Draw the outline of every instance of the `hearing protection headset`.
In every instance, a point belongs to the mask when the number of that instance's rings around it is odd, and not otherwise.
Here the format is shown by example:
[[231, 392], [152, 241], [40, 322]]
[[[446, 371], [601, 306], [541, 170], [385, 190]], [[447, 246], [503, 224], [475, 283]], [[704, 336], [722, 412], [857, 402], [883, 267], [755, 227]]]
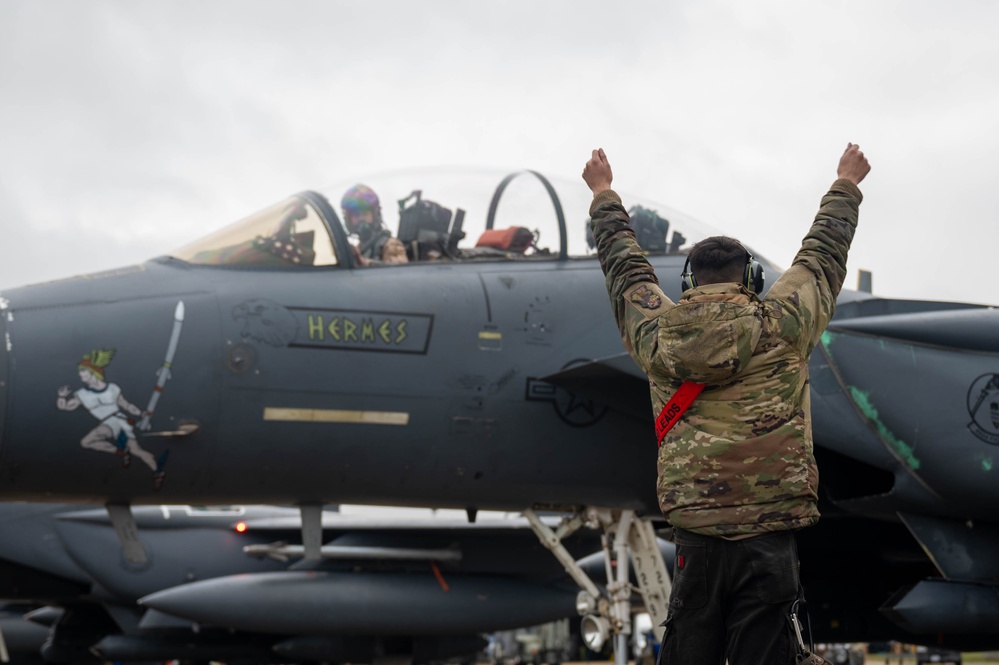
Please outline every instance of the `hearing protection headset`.
[[[764, 269], [747, 250], [746, 255], [747, 259], [746, 266], [744, 271], [742, 284], [747, 288], [759, 295], [762, 291], [765, 283], [765, 278]], [[688, 255], [685, 263], [681, 277], [681, 282], [682, 292], [698, 286], [697, 282], [690, 267], [690, 260]]]

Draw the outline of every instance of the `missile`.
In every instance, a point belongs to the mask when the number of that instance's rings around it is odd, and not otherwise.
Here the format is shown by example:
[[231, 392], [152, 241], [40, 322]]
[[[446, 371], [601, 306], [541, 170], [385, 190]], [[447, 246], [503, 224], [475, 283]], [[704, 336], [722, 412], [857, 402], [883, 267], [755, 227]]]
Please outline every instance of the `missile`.
[[184, 639], [171, 639], [163, 637], [119, 635], [107, 635], [91, 647], [91, 651], [103, 660], [124, 662], [180, 660], [193, 661], [228, 660], [244, 660], [260, 662], [269, 662], [273, 656], [269, 644], [256, 644], [246, 639], [198, 640], [188, 636]]
[[[345, 546], [326, 545], [321, 547], [320, 554], [323, 559], [383, 561], [409, 561], [430, 560], [440, 562], [456, 563], [461, 561], [461, 552], [454, 549], [430, 549], [383, 547]], [[269, 544], [252, 544], [243, 547], [243, 552], [253, 557], [267, 557], [279, 560], [304, 557], [305, 546], [278, 542]]]
[[25, 613], [23, 618], [27, 621], [43, 627], [47, 629], [55, 625], [65, 612], [63, 608], [48, 606], [44, 606]]
[[318, 571], [288, 571], [228, 576], [189, 583], [153, 593], [138, 600], [142, 606], [208, 625], [273, 634], [350, 635], [450, 635], [497, 631], [548, 622], [575, 615], [576, 590], [532, 583], [514, 578], [450, 575], [445, 578], [435, 566], [428, 566], [426, 574], [400, 573], [349, 573]]
[[975, 584], [935, 579], [926, 579], [898, 593], [882, 607], [881, 611], [898, 624], [915, 633], [944, 633], [963, 634], [978, 633], [995, 634], [999, 621], [999, 595], [994, 585]]
[[8, 606], [0, 606], [0, 649], [5, 648], [9, 654], [34, 653], [38, 652], [48, 635], [48, 629], [25, 620], [16, 608]]

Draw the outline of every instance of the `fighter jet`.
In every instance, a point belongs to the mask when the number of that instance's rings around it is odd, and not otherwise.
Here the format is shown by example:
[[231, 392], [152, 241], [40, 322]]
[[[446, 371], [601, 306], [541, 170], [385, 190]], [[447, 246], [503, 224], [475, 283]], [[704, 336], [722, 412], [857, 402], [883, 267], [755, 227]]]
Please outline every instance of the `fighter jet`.
[[[303, 561], [304, 548], [294, 540], [301, 531], [301, 517], [296, 509], [259, 506], [150, 506], [135, 508], [140, 543], [147, 556], [143, 566], [131, 565], [123, 556], [108, 514], [103, 511], [62, 504], [0, 504], [0, 597], [9, 602], [0, 616], [1, 643], [16, 656], [36, 655], [53, 662], [250, 659], [260, 662], [341, 661], [362, 662], [404, 654], [419, 662], [471, 656], [486, 645], [480, 634], [563, 619], [575, 613], [576, 592], [559, 564], [534, 537], [525, 519], [491, 514], [476, 521], [408, 513], [384, 517], [323, 511], [321, 561]], [[572, 538], [569, 547], [577, 558], [599, 551], [599, 536], [585, 529]]]
[[[347, 186], [298, 194], [157, 259], [115, 270], [6, 291], [0, 297], [4, 345], [0, 350], [0, 498], [106, 503], [131, 558], [140, 562], [127, 506], [145, 503], [278, 503], [303, 507], [305, 553], [318, 557], [319, 506], [332, 502], [527, 511], [542, 506], [567, 512], [563, 529], [534, 528], [583, 589], [593, 634], [628, 634], [627, 561], [664, 575], [650, 536], [656, 525], [653, 418], [644, 377], [623, 351], [609, 311], [602, 273], [591, 253], [569, 250], [573, 240], [584, 243], [585, 193], [571, 197], [576, 209], [567, 217], [553, 184], [537, 172], [518, 172], [482, 188], [465, 172], [447, 184], [402, 173], [371, 184], [384, 201], [399, 200], [399, 238], [408, 250], [408, 264], [364, 266], [335, 208]], [[864, 559], [910, 590], [879, 595], [893, 630], [999, 643], [997, 485], [993, 469], [999, 433], [999, 311], [981, 305], [885, 300], [864, 292], [842, 292], [837, 316], [811, 361], [814, 427], [828, 519], [806, 537], [857, 532], [898, 535], [921, 556], [910, 577], [900, 581], [891, 542], [879, 537]], [[686, 246], [712, 231], [665, 207], [630, 197], [639, 234], [668, 296], [678, 299]], [[598, 590], [560, 549], [559, 535], [585, 523], [607, 529], [606, 551], [622, 577]], [[841, 586], [829, 585], [815, 606], [848, 607]], [[668, 585], [651, 583], [644, 601], [661, 611]], [[753, 251], [771, 283], [780, 272], [775, 264]], [[803, 232], [812, 211], [802, 211]]]

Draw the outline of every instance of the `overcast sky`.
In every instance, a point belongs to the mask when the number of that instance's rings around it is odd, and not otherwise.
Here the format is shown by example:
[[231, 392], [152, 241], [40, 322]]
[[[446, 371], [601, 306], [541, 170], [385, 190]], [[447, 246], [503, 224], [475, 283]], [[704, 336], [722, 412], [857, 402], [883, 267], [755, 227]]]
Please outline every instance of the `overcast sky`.
[[860, 144], [872, 163], [846, 285], [854, 288], [858, 268], [872, 270], [878, 296], [999, 303], [995, 265], [999, 222], [993, 187], [999, 178], [999, 3], [986, 1], [670, 1], [606, 3], [585, 1], [286, 1], [0, 0], [0, 288], [133, 263], [158, 255], [299, 191], [385, 170], [432, 165], [535, 169], [553, 177], [577, 179], [592, 148], [602, 146], [610, 158], [618, 191], [662, 202], [744, 240], [777, 265], [788, 265], [849, 140]]

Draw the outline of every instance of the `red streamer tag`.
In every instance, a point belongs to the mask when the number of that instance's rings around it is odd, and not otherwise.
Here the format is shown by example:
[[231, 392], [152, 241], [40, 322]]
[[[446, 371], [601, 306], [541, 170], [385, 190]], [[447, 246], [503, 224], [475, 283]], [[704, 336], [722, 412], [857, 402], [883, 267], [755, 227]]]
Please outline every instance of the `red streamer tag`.
[[666, 434], [678, 421], [683, 414], [702, 391], [705, 385], [685, 380], [667, 403], [656, 419], [656, 434], [658, 443], [660, 447]]

